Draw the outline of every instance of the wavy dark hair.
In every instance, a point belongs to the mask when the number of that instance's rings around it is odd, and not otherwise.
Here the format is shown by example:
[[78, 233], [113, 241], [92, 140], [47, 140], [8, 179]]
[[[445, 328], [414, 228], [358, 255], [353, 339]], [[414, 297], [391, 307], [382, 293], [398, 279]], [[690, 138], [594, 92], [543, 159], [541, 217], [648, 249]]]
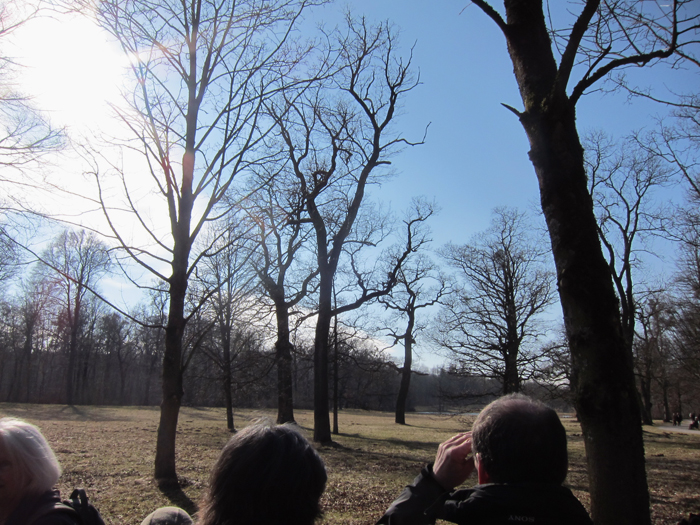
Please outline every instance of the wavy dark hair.
[[479, 460], [494, 483], [548, 483], [563, 484], [568, 470], [568, 457], [566, 432], [556, 412], [542, 403], [520, 394], [512, 394], [500, 398], [485, 407], [475, 421], [472, 430], [474, 452], [479, 455]]
[[292, 424], [278, 425], [259, 423], [247, 427], [232, 437], [224, 448], [212, 471], [208, 488], [201, 506], [197, 525], [312, 525], [321, 514], [319, 500], [325, 488], [327, 476], [323, 461], [308, 440]]

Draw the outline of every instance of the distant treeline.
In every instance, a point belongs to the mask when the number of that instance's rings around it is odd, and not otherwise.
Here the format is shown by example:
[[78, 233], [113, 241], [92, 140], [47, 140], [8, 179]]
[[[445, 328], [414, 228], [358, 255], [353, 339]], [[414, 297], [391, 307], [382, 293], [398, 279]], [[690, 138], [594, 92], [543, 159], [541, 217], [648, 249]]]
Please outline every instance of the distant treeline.
[[[161, 364], [163, 349], [163, 330], [137, 324], [115, 313], [107, 311], [95, 301], [87, 299], [72, 366], [70, 351], [70, 329], [61, 323], [62, 317], [41, 316], [32, 324], [26, 304], [5, 302], [1, 305], [3, 322], [0, 334], [0, 402], [67, 403], [70, 394], [74, 404], [115, 405], [158, 405], [161, 399]], [[338, 409], [350, 408], [391, 411], [395, 409], [400, 373], [399, 367], [369, 341], [355, 338], [341, 338], [338, 347], [336, 369], [335, 352], [331, 357], [331, 400], [337, 396]], [[236, 330], [232, 338], [233, 353], [231, 390], [233, 406], [244, 408], [276, 408], [277, 401], [275, 353], [269, 341], [260, 333], [249, 327]], [[500, 387], [496, 381], [475, 377], [463, 377], [441, 368], [414, 373], [407, 411], [452, 411], [487, 402]], [[189, 346], [185, 362], [184, 404], [194, 406], [223, 406], [225, 402], [221, 357], [214, 331], [197, 335], [196, 323], [192, 323], [191, 338], [197, 338], [199, 344]], [[293, 355], [294, 401], [296, 408], [313, 409], [313, 359], [311, 341], [297, 342]]]

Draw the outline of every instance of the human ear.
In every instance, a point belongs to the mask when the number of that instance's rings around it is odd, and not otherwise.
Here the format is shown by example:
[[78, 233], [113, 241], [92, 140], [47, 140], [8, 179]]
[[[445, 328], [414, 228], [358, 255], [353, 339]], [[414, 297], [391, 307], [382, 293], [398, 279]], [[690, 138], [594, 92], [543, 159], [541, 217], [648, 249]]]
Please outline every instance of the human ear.
[[485, 469], [479, 453], [474, 455], [474, 456], [477, 473], [478, 483], [481, 484], [486, 484], [491, 482], [490, 477], [488, 473]]

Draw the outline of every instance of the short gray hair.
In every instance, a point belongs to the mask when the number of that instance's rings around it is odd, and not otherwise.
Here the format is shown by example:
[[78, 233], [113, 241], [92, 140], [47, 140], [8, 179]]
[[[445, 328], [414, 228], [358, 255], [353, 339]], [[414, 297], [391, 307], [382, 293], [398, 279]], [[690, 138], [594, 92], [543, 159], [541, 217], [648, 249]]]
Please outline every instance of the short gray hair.
[[472, 429], [473, 451], [478, 454], [484, 468], [494, 483], [548, 483], [563, 484], [568, 470], [567, 439], [565, 430], [556, 412], [542, 403], [521, 394], [511, 394], [500, 398], [485, 407], [474, 422]]
[[53, 451], [38, 427], [20, 419], [5, 417], [0, 420], [0, 440], [11, 458], [16, 464], [22, 475], [28, 482], [26, 490], [32, 494], [40, 494], [53, 488], [61, 474], [61, 467]]

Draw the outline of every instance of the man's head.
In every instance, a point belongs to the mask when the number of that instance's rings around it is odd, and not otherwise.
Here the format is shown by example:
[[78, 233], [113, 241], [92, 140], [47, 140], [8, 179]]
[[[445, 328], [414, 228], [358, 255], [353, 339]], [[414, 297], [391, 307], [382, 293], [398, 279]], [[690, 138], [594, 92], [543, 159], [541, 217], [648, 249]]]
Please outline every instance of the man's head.
[[197, 521], [198, 525], [217, 525], [223, 523], [235, 523], [239, 525], [312, 525], [321, 514], [319, 503], [327, 479], [324, 463], [314, 448], [293, 425], [254, 424], [247, 427], [233, 436], [223, 450], [211, 473], [210, 486]]
[[511, 394], [498, 399], [485, 407], [478, 416], [472, 428], [472, 446], [478, 462], [488, 475], [489, 481], [496, 483], [563, 483], [568, 469], [567, 443], [565, 430], [555, 411], [540, 402], [518, 394]]

